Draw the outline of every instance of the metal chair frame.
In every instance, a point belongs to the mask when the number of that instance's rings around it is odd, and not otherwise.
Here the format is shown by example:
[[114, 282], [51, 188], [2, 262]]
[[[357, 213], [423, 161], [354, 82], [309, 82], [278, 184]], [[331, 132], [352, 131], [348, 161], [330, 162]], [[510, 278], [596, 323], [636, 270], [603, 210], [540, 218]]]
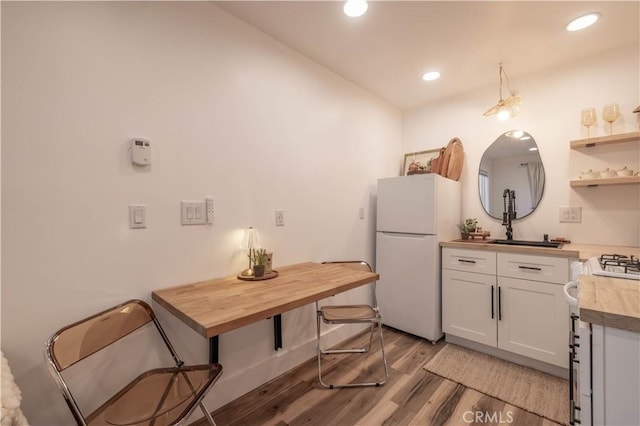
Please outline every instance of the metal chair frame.
[[[120, 398], [126, 395], [131, 386], [149, 377], [159, 374], [170, 375], [169, 383], [174, 384], [179, 378], [183, 378], [194, 398], [176, 418], [172, 425], [183, 425], [196, 408], [200, 408], [209, 424], [215, 426], [215, 422], [203, 402], [204, 397], [217, 381], [222, 373], [222, 366], [218, 364], [211, 364], [192, 366], [185, 366], [172, 345], [150, 306], [145, 301], [133, 299], [115, 306], [70, 325], [62, 328], [51, 336], [45, 344], [45, 359], [49, 370], [54, 380], [58, 386], [72, 414], [78, 425], [86, 426], [91, 424], [93, 415], [101, 411], [110, 402], [116, 402]], [[86, 417], [82, 412], [62, 374], [65, 369], [109, 346], [117, 341], [148, 323], [153, 323], [175, 363], [175, 367], [161, 368], [146, 371], [92, 413]], [[107, 337], [104, 344], [95, 345], [89, 353], [82, 353], [70, 359], [64, 359], [64, 355], [57, 356], [56, 343], [63, 333], [88, 323], [102, 316], [106, 316], [115, 311], [127, 309], [128, 306], [142, 307], [148, 317], [144, 317], [135, 323], [135, 328], [124, 331], [116, 331], [113, 336]], [[189, 377], [188, 373], [195, 371], [206, 371], [209, 375], [207, 382], [195, 395], [196, 389]], [[168, 396], [170, 389], [169, 384], [157, 404], [156, 410], [160, 409]], [[155, 425], [158, 417], [151, 417], [135, 425]]]
[[[382, 319], [378, 308], [375, 291], [376, 283], [372, 283], [373, 291], [373, 305], [328, 305], [320, 307], [319, 301], [316, 301], [317, 325], [317, 357], [319, 382], [323, 387], [331, 389], [338, 388], [355, 387], [382, 386], [388, 381], [388, 372], [387, 361], [384, 347], [384, 343], [382, 327]], [[374, 333], [374, 329], [377, 324], [384, 369], [384, 377], [381, 381], [337, 384], [328, 384], [323, 381], [322, 374], [322, 355], [335, 354], [367, 353], [371, 350]], [[327, 324], [362, 324], [371, 323], [369, 342], [367, 346], [361, 348], [345, 349], [322, 349], [321, 344], [321, 322]], [[370, 310], [373, 315], [363, 318], [345, 316], [333, 319], [327, 319], [326, 310], [332, 308], [360, 309]], [[325, 264], [343, 264], [347, 267], [372, 270], [371, 266], [367, 262], [361, 261], [335, 261], [333, 262], [322, 262]]]

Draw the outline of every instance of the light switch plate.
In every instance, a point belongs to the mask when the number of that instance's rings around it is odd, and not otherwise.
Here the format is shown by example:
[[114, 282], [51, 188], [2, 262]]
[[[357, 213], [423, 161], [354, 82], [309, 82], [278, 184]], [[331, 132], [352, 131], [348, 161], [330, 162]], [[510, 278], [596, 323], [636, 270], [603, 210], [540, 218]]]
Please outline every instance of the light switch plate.
[[190, 201], [181, 201], [181, 225], [195, 225], [206, 224], [206, 202]]
[[143, 205], [129, 205], [129, 225], [130, 229], [135, 229], [146, 228], [146, 207]]

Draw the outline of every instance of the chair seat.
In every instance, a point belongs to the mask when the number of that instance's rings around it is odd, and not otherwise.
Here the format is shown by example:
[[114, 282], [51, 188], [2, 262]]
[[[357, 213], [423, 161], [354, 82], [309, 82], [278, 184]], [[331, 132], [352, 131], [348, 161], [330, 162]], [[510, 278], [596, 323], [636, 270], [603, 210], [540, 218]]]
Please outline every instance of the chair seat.
[[323, 321], [327, 323], [338, 322], [359, 322], [368, 321], [375, 322], [380, 320], [380, 314], [369, 305], [341, 305], [339, 306], [324, 306], [320, 308], [320, 311]]
[[87, 424], [92, 425], [152, 425], [159, 426], [172, 424], [182, 417], [183, 412], [190, 410], [198, 402], [200, 397], [216, 380], [223, 368], [218, 364], [165, 368], [151, 370], [139, 376], [87, 417]]

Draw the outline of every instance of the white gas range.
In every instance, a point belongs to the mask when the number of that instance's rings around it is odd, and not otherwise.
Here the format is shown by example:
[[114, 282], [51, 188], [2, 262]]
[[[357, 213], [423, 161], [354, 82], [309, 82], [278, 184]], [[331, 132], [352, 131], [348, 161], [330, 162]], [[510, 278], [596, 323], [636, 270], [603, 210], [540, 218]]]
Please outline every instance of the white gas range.
[[[640, 334], [628, 331], [582, 322], [579, 317], [578, 275], [591, 275], [633, 280], [638, 281], [640, 291], [640, 260], [632, 255], [604, 254], [598, 257], [593, 257], [584, 262], [574, 262], [572, 266], [571, 281], [564, 286], [565, 298], [571, 307], [571, 327], [569, 343], [570, 375], [570, 424], [592, 425], [605, 424], [640, 424], [640, 409], [636, 408], [640, 393], [640, 369], [637, 361], [640, 357]], [[616, 387], [606, 386], [613, 381], [617, 381]]]
[[604, 276], [618, 278], [640, 280], [640, 260], [636, 257], [632, 255], [629, 256], [616, 254], [604, 254], [599, 257], [593, 257], [588, 259], [585, 263], [585, 270], [582, 274]]

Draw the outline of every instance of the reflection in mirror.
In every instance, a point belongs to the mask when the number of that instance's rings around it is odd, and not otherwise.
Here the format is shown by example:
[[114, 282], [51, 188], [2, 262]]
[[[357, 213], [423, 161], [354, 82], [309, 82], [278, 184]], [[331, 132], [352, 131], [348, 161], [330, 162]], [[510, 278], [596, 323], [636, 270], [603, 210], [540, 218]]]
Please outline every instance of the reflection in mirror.
[[544, 188], [545, 178], [543, 165], [534, 138], [526, 132], [519, 130], [513, 130], [500, 135], [485, 152], [481, 160], [479, 170], [479, 192], [481, 203], [486, 212], [495, 219], [503, 220], [503, 213], [505, 209], [503, 195], [507, 189], [515, 192], [515, 201], [516, 219], [524, 218], [535, 210], [541, 200]]

